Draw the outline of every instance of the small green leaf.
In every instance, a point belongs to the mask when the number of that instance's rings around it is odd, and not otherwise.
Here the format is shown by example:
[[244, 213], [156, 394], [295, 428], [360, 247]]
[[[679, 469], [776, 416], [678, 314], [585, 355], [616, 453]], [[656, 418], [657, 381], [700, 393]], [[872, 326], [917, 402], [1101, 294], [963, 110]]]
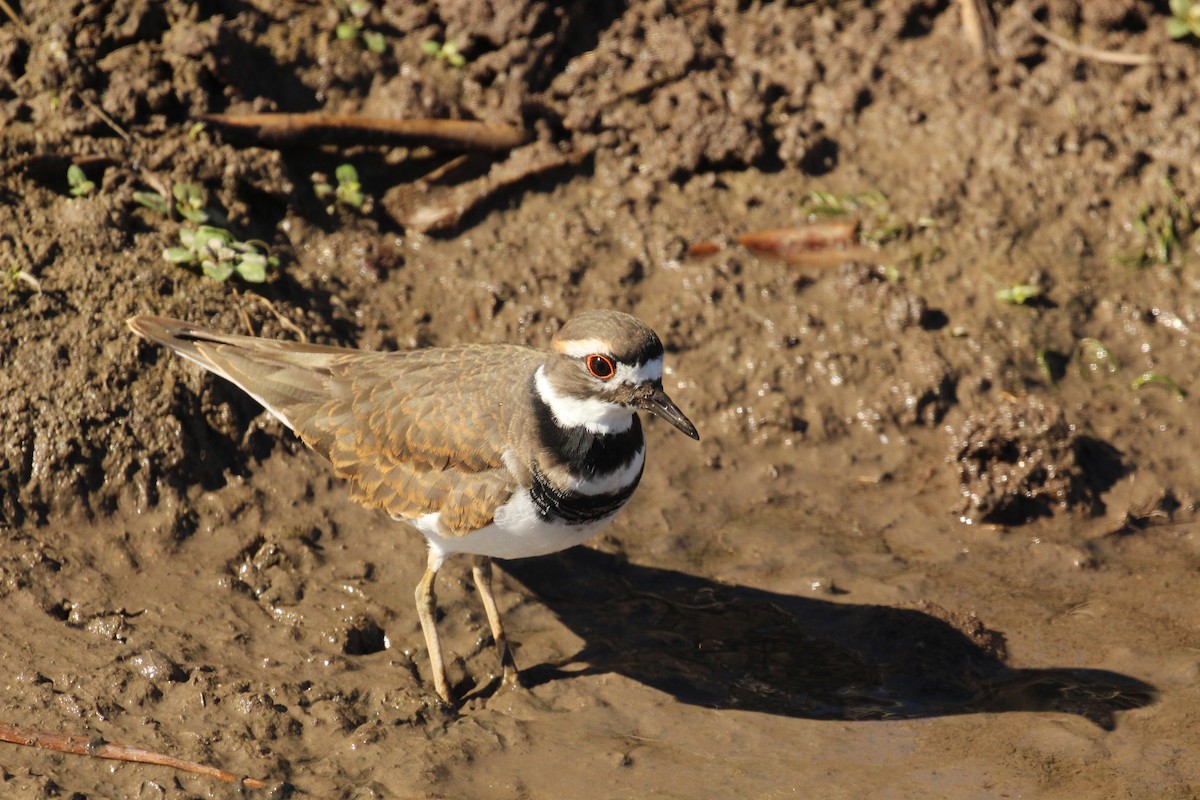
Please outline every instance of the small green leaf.
[[232, 264], [228, 262], [222, 262], [216, 263], [210, 260], [206, 260], [201, 264], [203, 275], [219, 282], [224, 282], [233, 274], [234, 268]]
[[446, 55], [446, 59], [449, 64], [454, 67], [461, 67], [465, 65], [466, 61], [465, 57], [458, 53], [450, 53]]
[[255, 283], [261, 283], [266, 281], [266, 271], [267, 259], [260, 254], [247, 254], [238, 262], [236, 270], [241, 277], [248, 282]]
[[1193, 4], [1193, 0], [1170, 0], [1169, 4], [1170, 12], [1176, 17], [1183, 18], [1187, 16]]
[[131, 198], [137, 203], [148, 209], [165, 215], [169, 213], [169, 207], [166, 198], [156, 192], [149, 192], [135, 191]]
[[1131, 384], [1131, 390], [1138, 390], [1148, 384], [1157, 384], [1162, 385], [1170, 389], [1175, 396], [1177, 400], [1181, 401], [1185, 399], [1186, 393], [1174, 380], [1163, 374], [1155, 372], [1146, 372], [1133, 380]]
[[229, 231], [219, 228], [205, 225], [201, 225], [195, 231], [196, 240], [206, 246], [212, 247], [217, 246], [226, 245], [235, 241], [233, 236]]
[[82, 169], [77, 165], [73, 164], [68, 167], [67, 174], [68, 183], [71, 187], [69, 191], [72, 196], [79, 197], [89, 195], [95, 190], [95, 183], [87, 179], [86, 175]]
[[376, 31], [364, 30], [362, 34], [363, 43], [370, 52], [378, 54], [383, 54], [386, 50], [386, 41], [384, 35]]
[[431, 40], [424, 40], [420, 45], [422, 51], [428, 55], [436, 57], [441, 51], [442, 47], [437, 41]]
[[346, 163], [338, 166], [335, 171], [335, 177], [339, 184], [358, 183], [359, 177], [356, 169], [352, 164]]
[[1086, 376], [1102, 372], [1112, 375], [1118, 372], [1120, 368], [1118, 361], [1103, 343], [1094, 338], [1088, 337], [1080, 340], [1078, 359], [1080, 368]]
[[361, 27], [361, 22], [354, 20], [352, 21], [344, 21], [336, 25], [335, 30], [335, 36], [340, 40], [347, 40], [356, 38], [359, 34]]
[[202, 191], [196, 185], [182, 182], [173, 183], [172, 190], [172, 194], [178, 203], [194, 206], [203, 205]]
[[1168, 36], [1172, 39], [1181, 39], [1192, 33], [1191, 28], [1186, 20], [1178, 17], [1173, 17], [1166, 22], [1166, 29]]
[[196, 259], [194, 252], [188, 248], [182, 247], [166, 248], [163, 252], [163, 258], [170, 263], [179, 264], [193, 263]]
[[996, 294], [996, 298], [1001, 302], [1018, 305], [1023, 305], [1034, 299], [1041, 297], [1044, 291], [1038, 285], [1024, 284], [1022, 285], [1016, 285], [999, 290]]
[[367, 0], [352, 0], [348, 5], [348, 9], [352, 15], [358, 18], [364, 18], [371, 10], [371, 3]]

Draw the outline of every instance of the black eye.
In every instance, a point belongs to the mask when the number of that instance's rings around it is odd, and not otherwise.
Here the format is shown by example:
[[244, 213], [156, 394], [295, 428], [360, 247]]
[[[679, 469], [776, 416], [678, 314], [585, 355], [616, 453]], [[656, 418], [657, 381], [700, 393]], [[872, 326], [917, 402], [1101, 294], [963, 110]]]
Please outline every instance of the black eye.
[[610, 379], [615, 373], [615, 366], [613, 360], [607, 356], [596, 354], [587, 356], [586, 361], [587, 367], [593, 376], [602, 380]]

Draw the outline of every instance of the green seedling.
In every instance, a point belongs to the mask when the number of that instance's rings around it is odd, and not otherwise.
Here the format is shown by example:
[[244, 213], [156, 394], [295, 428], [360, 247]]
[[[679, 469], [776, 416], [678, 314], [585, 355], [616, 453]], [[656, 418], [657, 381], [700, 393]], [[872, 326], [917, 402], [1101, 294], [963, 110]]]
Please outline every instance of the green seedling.
[[342, 18], [335, 27], [335, 36], [340, 40], [348, 40], [359, 39], [370, 52], [380, 54], [386, 51], [386, 41], [383, 35], [377, 31], [366, 28], [365, 23], [366, 17], [372, 12], [372, 4], [367, 0], [351, 0], [347, 3], [339, 0], [337, 4], [342, 14]]
[[194, 229], [180, 229], [181, 247], [166, 248], [163, 253], [164, 259], [170, 263], [186, 265], [198, 265], [204, 275], [219, 282], [224, 282], [235, 273], [247, 282], [260, 283], [265, 282], [267, 267], [278, 267], [278, 259], [266, 253], [266, 245], [260, 242], [239, 242], [228, 230], [206, 225], [201, 225]]
[[1148, 384], [1155, 384], [1162, 385], [1169, 389], [1175, 396], [1177, 400], [1181, 401], [1185, 399], [1187, 393], [1175, 381], [1168, 376], [1155, 372], [1146, 372], [1136, 378], [1131, 383], [1130, 388], [1135, 391], [1140, 389]]
[[15, 263], [10, 263], [7, 269], [1, 273], [4, 277], [8, 292], [15, 292], [18, 287], [18, 284], [23, 283], [31, 287], [39, 294], [43, 291], [39, 280], [34, 277]]
[[[815, 190], [809, 192], [800, 203], [800, 210], [811, 223], [821, 217], [859, 215], [862, 219], [862, 227], [858, 240], [863, 244], [877, 249], [891, 242], [907, 237], [911, 231], [911, 226], [892, 213], [887, 196], [877, 190], [841, 194], [825, 191]], [[923, 223], [932, 224], [926, 219]]]
[[1111, 376], [1116, 374], [1120, 368], [1119, 363], [1108, 348], [1097, 339], [1088, 337], [1081, 340], [1078, 345], [1077, 360], [1080, 370], [1085, 377], [1090, 377], [1100, 374]]
[[1166, 202], [1157, 208], [1147, 204], [1140, 208], [1131, 226], [1140, 236], [1143, 242], [1139, 251], [1115, 257], [1117, 261], [1127, 266], [1142, 268], [1155, 265], [1172, 266], [1181, 266], [1188, 242], [1200, 226], [1200, 220], [1177, 190], [1170, 178], [1163, 178], [1160, 183], [1167, 195]]
[[205, 207], [205, 194], [203, 189], [195, 184], [177, 182], [172, 187], [172, 193], [176, 201], [176, 209], [184, 219], [200, 224], [209, 222], [210, 216]]
[[1167, 23], [1167, 33], [1173, 39], [1180, 39], [1189, 35], [1200, 38], [1200, 3], [1195, 0], [1170, 0], [1169, 5], [1172, 17]]
[[177, 182], [171, 186], [171, 199], [158, 192], [135, 191], [132, 196], [134, 201], [152, 211], [170, 216], [171, 210], [170, 200], [174, 199], [174, 209], [183, 219], [200, 224], [212, 222], [223, 225], [226, 221], [226, 215], [220, 210], [206, 205], [206, 193], [201, 186], [190, 183]]
[[134, 191], [132, 197], [135, 202], [150, 210], [161, 214], [165, 216], [169, 214], [170, 210], [167, 198], [157, 192]]
[[1039, 286], [1031, 284], [1020, 284], [1001, 289], [996, 292], [996, 299], [1001, 302], [1016, 305], [1024, 305], [1043, 296], [1043, 289]]
[[420, 45], [423, 52], [430, 56], [443, 61], [455, 68], [460, 68], [466, 64], [466, 58], [460, 53], [457, 45], [453, 42], [440, 43], [434, 40], [425, 40]]
[[336, 186], [331, 185], [323, 173], [314, 173], [313, 178], [314, 192], [319, 199], [327, 202], [326, 211], [332, 215], [339, 204], [353, 208], [364, 214], [371, 212], [372, 200], [362, 189], [357, 170], [349, 163], [338, 166], [335, 171]]
[[67, 178], [69, 186], [69, 193], [75, 197], [82, 197], [91, 195], [95, 191], [96, 187], [94, 182], [88, 179], [82, 168], [74, 164], [68, 167], [67, 174]]
[[1057, 386], [1058, 380], [1063, 377], [1068, 359], [1063, 353], [1047, 348], [1038, 349], [1036, 356], [1037, 364], [1052, 387]]

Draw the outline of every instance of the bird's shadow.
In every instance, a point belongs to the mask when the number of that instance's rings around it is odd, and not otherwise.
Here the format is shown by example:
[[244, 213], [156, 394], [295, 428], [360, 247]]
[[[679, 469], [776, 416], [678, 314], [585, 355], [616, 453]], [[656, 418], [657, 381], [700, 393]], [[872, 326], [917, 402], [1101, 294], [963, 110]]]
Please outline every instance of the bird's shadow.
[[1053, 711], [1078, 714], [1107, 730], [1115, 728], [1117, 711], [1147, 706], [1156, 700], [1156, 687], [1129, 676], [1104, 670], [1068, 667], [1014, 669], [1005, 665], [1003, 637], [968, 619], [957, 620], [939, 608], [907, 609], [820, 600], [719, 583], [677, 571], [636, 565], [615, 556], [582, 547], [547, 557], [502, 563], [505, 571], [534, 592], [586, 645], [565, 663], [533, 665], [522, 672], [523, 683], [534, 686], [574, 675], [615, 672], [667, 693], [684, 703], [720, 709], [740, 709], [802, 718], [852, 720], [907, 719], [982, 712]]

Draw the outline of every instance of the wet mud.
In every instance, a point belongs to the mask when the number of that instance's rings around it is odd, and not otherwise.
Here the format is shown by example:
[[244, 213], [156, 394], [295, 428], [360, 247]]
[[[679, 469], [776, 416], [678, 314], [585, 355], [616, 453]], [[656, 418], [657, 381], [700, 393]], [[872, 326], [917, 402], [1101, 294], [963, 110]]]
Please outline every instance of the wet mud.
[[[1195, 328], [1200, 324], [1200, 120], [1196, 45], [1168, 39], [1163, 5], [1133, 0], [995, 3], [996, 52], [982, 57], [963, 34], [959, 3], [914, 0], [892, 3], [372, 3], [358, 22], [341, 4], [130, 2], [23, 2], [0, 23], [0, 589], [5, 723], [146, 748], [265, 780], [271, 797], [912, 797], [1195, 797], [1200, 791], [1194, 720], [1200, 715]], [[382, 349], [478, 341], [545, 343], [572, 313], [597, 306], [634, 312], [656, 328], [667, 349], [666, 389], [701, 431], [700, 444], [649, 420], [647, 472], [629, 508], [597, 541], [554, 556], [500, 565], [495, 587], [527, 688], [504, 689], [467, 565], [450, 561], [439, 582], [439, 622], [458, 708], [436, 701], [412, 597], [425, 560], [419, 534], [355, 505], [326, 465], [236, 390], [129, 334], [125, 317], [156, 312], [230, 331]], [[200, 114], [320, 111], [405, 118], [452, 117], [518, 126], [533, 140], [510, 156], [357, 143], [260, 144], [193, 124]], [[7, 797], [225, 798], [237, 790], [208, 776], [0, 744], [0, 793]], [[188, 227], [169, 188], [187, 182], [239, 241], [262, 240], [280, 260], [263, 284], [215, 281], [162, 257]], [[793, 263], [737, 245], [744, 234], [848, 218], [862, 231], [852, 257]], [[364, 212], [317, 190], [347, 162], [374, 203]], [[463, 65], [429, 51], [426, 42], [456, 43]], [[1146, 54], [1145, 63], [1115, 64], [1097, 54]], [[94, 185], [72, 194], [72, 164]], [[696, 242], [719, 242], [710, 256], [688, 255]], [[169, 214], [143, 202], [162, 192]]]

